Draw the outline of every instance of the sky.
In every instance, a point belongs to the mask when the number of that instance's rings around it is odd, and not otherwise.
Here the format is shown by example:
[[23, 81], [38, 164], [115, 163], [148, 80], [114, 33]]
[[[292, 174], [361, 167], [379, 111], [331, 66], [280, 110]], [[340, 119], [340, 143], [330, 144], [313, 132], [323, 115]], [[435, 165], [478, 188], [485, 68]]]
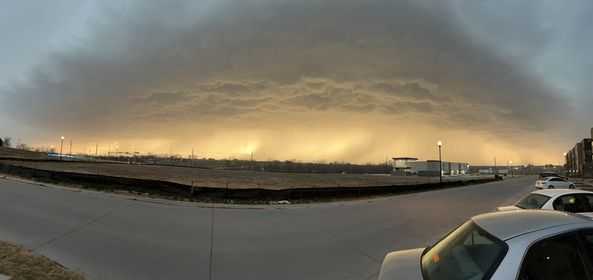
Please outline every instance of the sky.
[[428, 160], [438, 157], [436, 142], [442, 139], [444, 159], [482, 164], [511, 161], [517, 164], [563, 163], [563, 154], [581, 138], [589, 137], [593, 121], [593, 37], [589, 35], [593, 20], [593, 2], [585, 0], [565, 1], [463, 0], [202, 0], [144, 1], [88, 0], [24, 1], [5, 2], [0, 17], [0, 134], [34, 146], [57, 146], [62, 135], [73, 142], [74, 152], [114, 151], [189, 155], [193, 148], [197, 156], [220, 158], [247, 158], [310, 161], [381, 162], [391, 157], [410, 156]]

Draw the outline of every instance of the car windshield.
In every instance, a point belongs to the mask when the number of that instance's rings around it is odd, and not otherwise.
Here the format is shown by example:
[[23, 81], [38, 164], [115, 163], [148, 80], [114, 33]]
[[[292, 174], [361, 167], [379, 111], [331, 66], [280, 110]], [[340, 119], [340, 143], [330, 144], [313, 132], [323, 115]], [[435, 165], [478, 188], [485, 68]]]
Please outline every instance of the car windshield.
[[427, 251], [422, 257], [421, 262], [422, 272], [426, 280], [472, 280], [487, 279], [496, 268], [506, 253], [507, 249], [507, 245], [502, 241], [489, 234], [471, 221], [466, 223], [452, 232]]
[[529, 195], [519, 201], [515, 206], [516, 206], [523, 209], [541, 209], [544, 204], [550, 199], [550, 197], [545, 195], [539, 194], [529, 194]]

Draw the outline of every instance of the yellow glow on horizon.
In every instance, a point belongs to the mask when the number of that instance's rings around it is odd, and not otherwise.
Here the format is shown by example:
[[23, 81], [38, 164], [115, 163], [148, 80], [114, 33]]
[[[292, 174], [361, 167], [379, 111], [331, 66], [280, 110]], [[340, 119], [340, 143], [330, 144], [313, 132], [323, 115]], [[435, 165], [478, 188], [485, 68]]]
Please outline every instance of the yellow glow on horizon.
[[[390, 158], [403, 156], [416, 157], [422, 160], [438, 160], [438, 149], [434, 146], [441, 140], [443, 161], [469, 162], [473, 165], [492, 165], [496, 156], [499, 165], [504, 165], [511, 161], [516, 164], [562, 164], [564, 159], [553, 141], [542, 140], [547, 138], [534, 132], [526, 132], [514, 141], [508, 141], [503, 133], [495, 135], [466, 128], [441, 127], [432, 121], [419, 118], [412, 120], [401, 120], [371, 115], [363, 119], [355, 115], [317, 115], [308, 113], [295, 116], [285, 116], [286, 120], [261, 121], [248, 127], [241, 122], [212, 125], [180, 123], [169, 127], [149, 127], [145, 131], [160, 131], [157, 136], [151, 133], [130, 138], [114, 135], [101, 135], [97, 138], [73, 135], [75, 152], [95, 154], [95, 144], [99, 144], [99, 154], [104, 154], [108, 151], [126, 153], [138, 152], [142, 154], [178, 155], [184, 157], [190, 156], [193, 150], [197, 158], [235, 159], [249, 159], [253, 152], [255, 160], [291, 160], [315, 162], [326, 162], [339, 161], [357, 163], [381, 163]], [[55, 137], [36, 146], [47, 146], [55, 143]]]

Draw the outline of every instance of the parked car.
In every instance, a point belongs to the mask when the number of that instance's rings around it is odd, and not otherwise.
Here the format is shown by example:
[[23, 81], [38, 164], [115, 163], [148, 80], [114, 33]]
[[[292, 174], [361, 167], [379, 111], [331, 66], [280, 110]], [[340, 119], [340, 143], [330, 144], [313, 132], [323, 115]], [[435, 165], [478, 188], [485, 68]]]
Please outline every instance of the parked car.
[[558, 173], [548, 172], [544, 172], [539, 174], [539, 179], [543, 179], [549, 177], [563, 177], [557, 174]]
[[593, 270], [593, 220], [581, 215], [556, 211], [540, 210], [517, 210], [484, 214], [476, 216], [454, 230], [431, 247], [400, 251], [389, 253], [384, 259], [379, 276], [379, 280], [412, 280], [416, 279], [435, 280], [506, 280], [510, 279], [529, 280], [535, 279], [540, 280], [554, 279], [573, 280], [592, 280]]
[[541, 179], [536, 181], [535, 186], [538, 189], [545, 189], [564, 188], [575, 189], [577, 185], [573, 182], [567, 180], [567, 179], [559, 177], [547, 177], [543, 179]]
[[534, 191], [523, 198], [514, 205], [498, 207], [497, 211], [506, 211], [524, 209], [532, 209], [555, 210], [582, 214], [593, 218], [593, 192], [581, 190], [563, 189], [546, 189]]

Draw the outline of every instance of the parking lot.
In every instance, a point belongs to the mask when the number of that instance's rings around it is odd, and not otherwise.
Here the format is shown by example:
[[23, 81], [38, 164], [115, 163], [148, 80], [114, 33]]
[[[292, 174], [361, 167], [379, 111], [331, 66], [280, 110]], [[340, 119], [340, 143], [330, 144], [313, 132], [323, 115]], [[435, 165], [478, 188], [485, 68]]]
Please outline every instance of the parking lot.
[[18, 243], [56, 260], [70, 268], [85, 273], [89, 279], [275, 279], [376, 279], [384, 255], [389, 251], [426, 246], [472, 215], [493, 210], [498, 206], [511, 204], [533, 189], [534, 177], [522, 177], [499, 182], [435, 191], [358, 201], [286, 206], [271, 206], [231, 207], [220, 205], [169, 203], [137, 201], [111, 194], [50, 188], [11, 180], [0, 179], [0, 223], [0, 239]]

